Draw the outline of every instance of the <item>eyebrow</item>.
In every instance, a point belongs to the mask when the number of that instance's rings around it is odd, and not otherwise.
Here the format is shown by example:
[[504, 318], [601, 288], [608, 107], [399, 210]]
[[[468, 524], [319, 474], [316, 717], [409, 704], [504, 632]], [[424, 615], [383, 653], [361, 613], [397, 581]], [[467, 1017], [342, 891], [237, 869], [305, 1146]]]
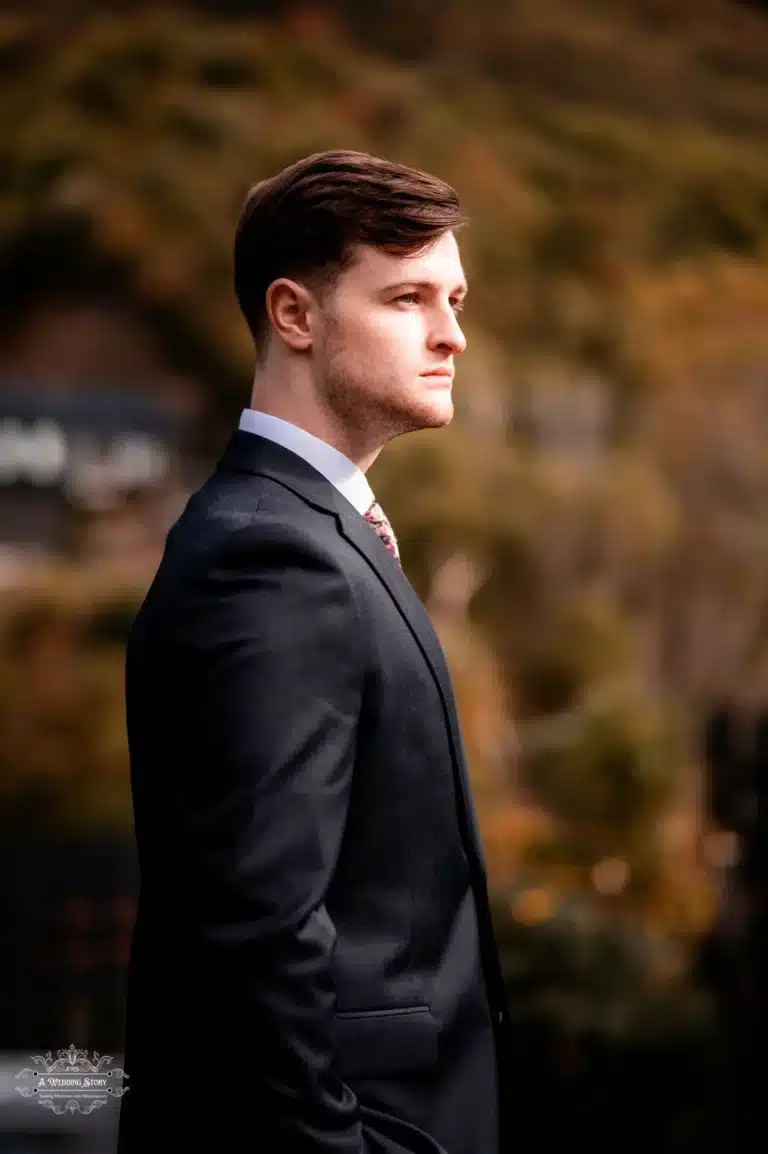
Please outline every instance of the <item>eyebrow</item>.
[[[408, 286], [431, 290], [437, 289], [441, 286], [435, 282], [413, 279], [407, 279], [387, 286], [382, 291], [387, 292]], [[466, 296], [468, 291], [468, 287], [465, 282], [457, 285], [451, 294], [453, 296], [457, 295]]]

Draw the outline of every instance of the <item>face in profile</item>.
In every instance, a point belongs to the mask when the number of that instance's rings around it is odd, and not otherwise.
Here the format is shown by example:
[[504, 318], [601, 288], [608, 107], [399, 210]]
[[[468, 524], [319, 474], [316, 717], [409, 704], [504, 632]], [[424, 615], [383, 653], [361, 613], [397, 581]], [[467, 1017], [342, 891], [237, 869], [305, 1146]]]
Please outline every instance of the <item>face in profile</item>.
[[453, 416], [452, 386], [456, 356], [465, 350], [466, 342], [457, 317], [467, 287], [455, 235], [448, 231], [416, 256], [393, 256], [369, 246], [358, 246], [351, 266], [345, 270], [323, 300], [317, 339], [313, 349], [314, 383], [324, 402], [345, 425], [385, 441], [405, 432], [448, 425]]

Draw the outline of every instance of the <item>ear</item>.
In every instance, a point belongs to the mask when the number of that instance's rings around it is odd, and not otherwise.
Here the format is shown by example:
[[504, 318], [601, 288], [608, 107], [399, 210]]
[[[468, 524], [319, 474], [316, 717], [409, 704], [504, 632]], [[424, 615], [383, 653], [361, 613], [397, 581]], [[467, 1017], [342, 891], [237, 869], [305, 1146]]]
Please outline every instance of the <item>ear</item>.
[[310, 311], [314, 302], [309, 290], [295, 281], [285, 278], [279, 278], [271, 283], [267, 290], [265, 303], [268, 318], [277, 336], [289, 347], [295, 351], [305, 351], [311, 347], [312, 343]]

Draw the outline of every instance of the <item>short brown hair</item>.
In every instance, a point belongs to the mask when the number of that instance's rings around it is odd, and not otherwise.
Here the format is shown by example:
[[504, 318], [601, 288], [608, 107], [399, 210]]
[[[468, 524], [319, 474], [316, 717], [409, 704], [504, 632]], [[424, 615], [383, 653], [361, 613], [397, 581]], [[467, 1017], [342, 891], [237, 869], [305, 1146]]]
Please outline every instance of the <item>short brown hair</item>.
[[236, 231], [234, 249], [234, 283], [237, 300], [258, 349], [267, 337], [266, 291], [274, 279], [285, 276], [307, 280], [317, 292], [328, 287], [351, 262], [354, 246], [365, 243], [396, 255], [413, 255], [445, 233], [467, 223], [454, 188], [426, 172], [361, 152], [340, 150], [312, 154], [253, 186], [248, 193]]

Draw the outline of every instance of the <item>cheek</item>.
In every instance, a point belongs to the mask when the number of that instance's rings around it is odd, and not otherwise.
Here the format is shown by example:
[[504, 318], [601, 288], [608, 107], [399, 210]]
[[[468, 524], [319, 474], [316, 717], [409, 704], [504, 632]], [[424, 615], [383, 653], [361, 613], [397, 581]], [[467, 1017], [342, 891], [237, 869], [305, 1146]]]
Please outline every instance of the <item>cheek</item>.
[[394, 312], [373, 319], [368, 330], [368, 338], [372, 352], [375, 347], [378, 356], [392, 364], [404, 364], [416, 361], [424, 339], [422, 319], [416, 311], [399, 313]]
[[423, 329], [423, 318], [417, 311], [377, 310], [367, 312], [362, 308], [347, 308], [338, 319], [337, 339], [334, 343], [337, 351], [346, 362], [352, 359], [365, 366], [368, 372], [376, 376], [385, 376], [392, 372], [419, 365], [425, 336]]

